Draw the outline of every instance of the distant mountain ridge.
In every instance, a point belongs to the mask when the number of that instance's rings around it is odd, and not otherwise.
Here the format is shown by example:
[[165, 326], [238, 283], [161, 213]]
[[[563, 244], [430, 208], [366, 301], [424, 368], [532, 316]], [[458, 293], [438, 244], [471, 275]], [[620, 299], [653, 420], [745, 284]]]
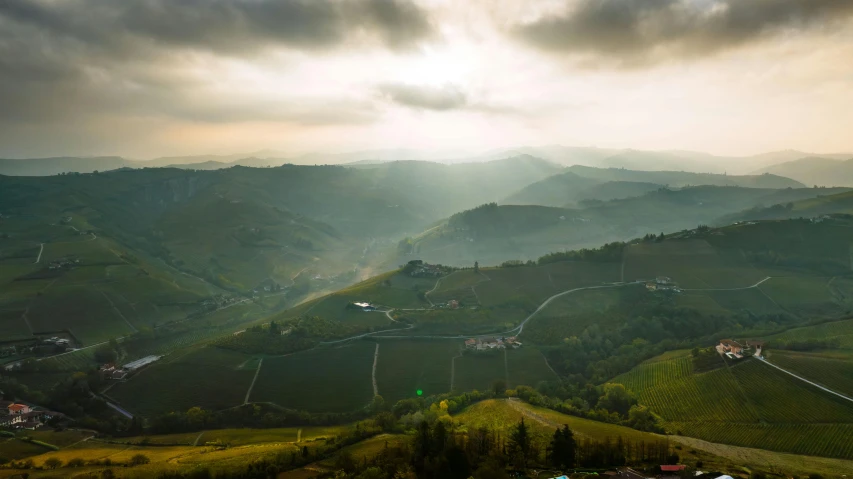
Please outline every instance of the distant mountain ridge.
[[398, 161], [423, 161], [449, 164], [485, 162], [521, 155], [538, 157], [559, 165], [568, 166], [576, 165], [603, 168], [621, 168], [654, 171], [684, 171], [713, 173], [746, 174], [752, 172], [763, 172], [774, 165], [811, 157], [835, 160], [853, 159], [853, 153], [818, 154], [794, 150], [784, 150], [748, 156], [724, 156], [685, 150], [641, 150], [621, 148], [578, 147], [558, 145], [504, 148], [478, 153], [455, 150], [381, 149], [334, 153], [315, 153], [291, 155], [272, 150], [262, 150], [237, 154], [170, 156], [143, 161], [114, 156], [92, 157], [68, 157], [20, 159], [0, 159], [0, 174], [19, 176], [40, 176], [71, 172], [86, 172], [110, 170], [124, 167], [135, 168], [172, 166], [190, 169], [218, 169], [237, 165], [255, 167], [278, 166], [285, 164], [317, 165], [330, 164], [360, 166]]
[[853, 154], [844, 159], [817, 157], [806, 157], [783, 163], [774, 165], [758, 170], [757, 173], [770, 173], [788, 177], [802, 182], [808, 185], [827, 186], [853, 186]]

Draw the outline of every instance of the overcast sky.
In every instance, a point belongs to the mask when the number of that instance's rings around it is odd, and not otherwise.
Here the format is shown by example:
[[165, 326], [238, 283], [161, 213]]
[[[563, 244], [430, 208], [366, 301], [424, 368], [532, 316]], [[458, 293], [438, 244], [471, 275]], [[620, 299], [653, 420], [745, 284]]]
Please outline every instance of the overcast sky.
[[746, 154], [789, 148], [818, 152], [853, 151], [853, 0], [247, 0], [0, 0], [0, 157], [114, 154], [138, 158], [168, 155], [241, 152], [269, 148], [290, 154], [382, 148], [474, 149], [551, 144], [649, 149], [690, 149], [722, 154]]

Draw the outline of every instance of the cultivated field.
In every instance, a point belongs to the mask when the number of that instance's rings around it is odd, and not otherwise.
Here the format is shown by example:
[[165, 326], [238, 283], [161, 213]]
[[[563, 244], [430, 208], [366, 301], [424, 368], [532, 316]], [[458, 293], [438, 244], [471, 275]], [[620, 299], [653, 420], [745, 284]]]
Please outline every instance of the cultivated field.
[[778, 350], [773, 350], [769, 359], [772, 363], [840, 393], [853, 397], [853, 355], [848, 352], [830, 353], [809, 353]]
[[[270, 402], [288, 408], [317, 412], [347, 412], [366, 407], [373, 397], [372, 378], [372, 370], [375, 348], [375, 343], [364, 341], [354, 341], [345, 345], [332, 348], [321, 348], [285, 356], [265, 358], [250, 398], [250, 402]], [[244, 396], [247, 389], [243, 388], [241, 392]]]
[[[802, 454], [853, 459], [853, 451], [848, 442], [841, 439], [853, 431], [853, 404], [831, 395], [755, 360], [750, 360], [704, 373], [693, 373], [691, 359], [684, 350], [650, 360], [613, 379], [636, 393], [641, 404], [647, 405], [660, 415], [668, 432], [726, 444]], [[841, 370], [829, 368], [824, 378], [847, 383]], [[794, 362], [801, 361], [797, 355], [770, 351], [772, 355], [787, 358]], [[809, 362], [824, 359], [811, 358], [798, 364], [813, 366]]]
[[401, 399], [415, 397], [420, 389], [426, 396], [450, 391], [452, 358], [459, 354], [462, 342], [458, 340], [441, 341], [435, 340], [408, 341], [404, 340], [379, 340], [379, 357], [377, 365], [376, 376], [379, 393], [387, 403], [392, 404]]
[[195, 406], [217, 410], [241, 405], [255, 372], [238, 368], [249, 357], [239, 353], [208, 347], [173, 357], [168, 356], [146, 368], [126, 381], [118, 383], [108, 391], [108, 395], [132, 413], [147, 415], [163, 414], [173, 411], [184, 411]]

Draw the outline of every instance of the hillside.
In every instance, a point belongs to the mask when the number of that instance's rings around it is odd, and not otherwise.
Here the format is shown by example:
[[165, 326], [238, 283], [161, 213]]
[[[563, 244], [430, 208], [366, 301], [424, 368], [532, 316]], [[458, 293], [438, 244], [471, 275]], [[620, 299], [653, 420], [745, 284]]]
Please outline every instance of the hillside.
[[774, 220], [796, 218], [813, 218], [825, 215], [842, 214], [853, 214], [853, 195], [848, 188], [818, 188], [813, 190], [817, 195], [803, 199], [790, 198], [784, 199], [778, 197], [768, 196], [762, 205], [720, 217], [715, 224], [729, 224], [737, 222], [756, 220]]
[[774, 165], [758, 170], [757, 173], [768, 173], [792, 178], [807, 185], [828, 186], [853, 186], [853, 159], [847, 156], [843, 159], [833, 159], [821, 157], [806, 157], [792, 161]]
[[[607, 182], [575, 191], [561, 189], [563, 177], [578, 180], [578, 176], [570, 173], [555, 176], [534, 184], [515, 195], [515, 199], [562, 201], [568, 197], [589, 196], [572, 209], [527, 205], [487, 205], [455, 215], [410, 238], [407, 245], [403, 245], [398, 262], [405, 260], [413, 253], [426, 261], [459, 266], [469, 266], [475, 261], [488, 265], [499, 264], [508, 259], [529, 260], [554, 251], [591, 247], [608, 242], [628, 240], [650, 234], [669, 233], [693, 228], [700, 224], [731, 224], [730, 215], [748, 209], [759, 209], [783, 201], [820, 201], [825, 193], [845, 190], [825, 190], [809, 188], [775, 189], [710, 186], [685, 187], [678, 189], [661, 188], [648, 184]], [[633, 189], [642, 193], [638, 196], [600, 201], [591, 197], [627, 194]]]
[[698, 185], [729, 186], [736, 186], [756, 188], [801, 188], [805, 185], [796, 181], [780, 176], [768, 174], [741, 176], [720, 174], [696, 173], [681, 171], [643, 171], [620, 168], [596, 168], [581, 166], [573, 166], [568, 168], [569, 172], [585, 177], [606, 181], [626, 181], [661, 184], [671, 187], [693, 186]]
[[591, 178], [583, 177], [574, 173], [569, 172], [552, 176], [527, 186], [501, 200], [501, 204], [516, 205], [535, 205], [561, 207], [566, 207], [588, 200], [604, 201], [639, 196], [663, 187], [657, 184], [626, 181], [603, 181]]

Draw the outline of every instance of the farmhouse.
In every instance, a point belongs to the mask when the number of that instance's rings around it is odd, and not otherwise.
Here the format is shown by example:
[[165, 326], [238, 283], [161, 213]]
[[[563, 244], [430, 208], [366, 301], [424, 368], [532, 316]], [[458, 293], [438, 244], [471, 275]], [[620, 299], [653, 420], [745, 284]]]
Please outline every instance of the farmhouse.
[[447, 304], [450, 309], [458, 309], [459, 305], [458, 301], [456, 300], [450, 300]]
[[29, 413], [31, 409], [28, 405], [16, 403], [13, 403], [7, 406], [7, 408], [10, 416], [17, 416]]

